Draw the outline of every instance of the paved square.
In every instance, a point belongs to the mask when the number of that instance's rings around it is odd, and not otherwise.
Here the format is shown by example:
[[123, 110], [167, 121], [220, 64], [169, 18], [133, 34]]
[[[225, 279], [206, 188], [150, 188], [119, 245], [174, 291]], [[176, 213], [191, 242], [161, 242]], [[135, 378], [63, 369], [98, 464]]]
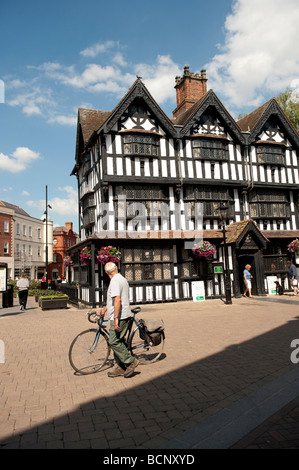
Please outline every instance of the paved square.
[[292, 340], [299, 336], [298, 308], [299, 299], [286, 295], [280, 298], [233, 299], [233, 305], [225, 305], [220, 299], [196, 303], [190, 301], [165, 304], [143, 305], [138, 317], [151, 318], [163, 318], [166, 330], [166, 343], [162, 359], [154, 364], [139, 367], [133, 377], [128, 379], [121, 377], [112, 379], [107, 377], [107, 367], [93, 376], [80, 376], [75, 374], [68, 361], [68, 348], [75, 335], [81, 331], [90, 327], [85, 314], [86, 310], [74, 309], [41, 311], [31, 298], [28, 310], [21, 313], [17, 305], [8, 309], [0, 309], [0, 337], [5, 347], [5, 362], [0, 364], [0, 448], [92, 448], [115, 449], [135, 448], [152, 449], [162, 446], [172, 439], [296, 367], [290, 360]]

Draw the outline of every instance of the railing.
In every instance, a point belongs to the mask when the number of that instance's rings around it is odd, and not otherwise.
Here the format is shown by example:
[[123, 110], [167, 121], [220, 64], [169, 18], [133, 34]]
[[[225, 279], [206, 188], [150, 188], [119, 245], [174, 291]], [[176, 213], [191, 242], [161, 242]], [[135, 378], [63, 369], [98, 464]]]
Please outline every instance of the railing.
[[277, 273], [287, 273], [288, 269], [286, 265], [287, 258], [287, 254], [275, 254], [273, 255], [264, 255], [264, 267], [265, 273], [269, 274], [270, 273], [276, 274]]
[[69, 296], [69, 302], [73, 304], [78, 305], [78, 290], [76, 286], [72, 286], [67, 284], [61, 283], [63, 284], [60, 284], [58, 290], [63, 293]]

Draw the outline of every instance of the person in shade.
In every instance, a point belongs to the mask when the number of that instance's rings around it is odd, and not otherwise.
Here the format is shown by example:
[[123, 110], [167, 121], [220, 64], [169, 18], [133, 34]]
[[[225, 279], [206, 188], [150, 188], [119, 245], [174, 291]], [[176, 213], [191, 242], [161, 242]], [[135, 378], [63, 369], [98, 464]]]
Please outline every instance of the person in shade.
[[298, 291], [298, 275], [296, 266], [289, 260], [287, 262], [288, 272], [288, 276], [289, 280], [294, 292], [293, 295], [297, 295]]

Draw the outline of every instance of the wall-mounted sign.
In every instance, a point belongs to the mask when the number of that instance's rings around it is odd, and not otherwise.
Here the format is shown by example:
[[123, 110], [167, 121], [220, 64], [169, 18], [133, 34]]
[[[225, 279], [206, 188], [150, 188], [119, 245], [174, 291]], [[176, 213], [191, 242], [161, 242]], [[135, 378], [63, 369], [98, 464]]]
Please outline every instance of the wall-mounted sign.
[[213, 266], [214, 272], [214, 274], [223, 274], [223, 265], [215, 265]]

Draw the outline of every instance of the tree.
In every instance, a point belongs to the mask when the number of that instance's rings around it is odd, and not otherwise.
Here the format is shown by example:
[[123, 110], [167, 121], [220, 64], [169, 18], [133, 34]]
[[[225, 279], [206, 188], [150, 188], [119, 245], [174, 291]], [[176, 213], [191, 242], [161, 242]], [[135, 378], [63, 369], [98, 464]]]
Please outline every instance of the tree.
[[298, 132], [299, 132], [299, 94], [293, 90], [289, 89], [288, 88], [285, 92], [280, 94], [276, 99], [282, 108], [285, 113], [288, 117]]

